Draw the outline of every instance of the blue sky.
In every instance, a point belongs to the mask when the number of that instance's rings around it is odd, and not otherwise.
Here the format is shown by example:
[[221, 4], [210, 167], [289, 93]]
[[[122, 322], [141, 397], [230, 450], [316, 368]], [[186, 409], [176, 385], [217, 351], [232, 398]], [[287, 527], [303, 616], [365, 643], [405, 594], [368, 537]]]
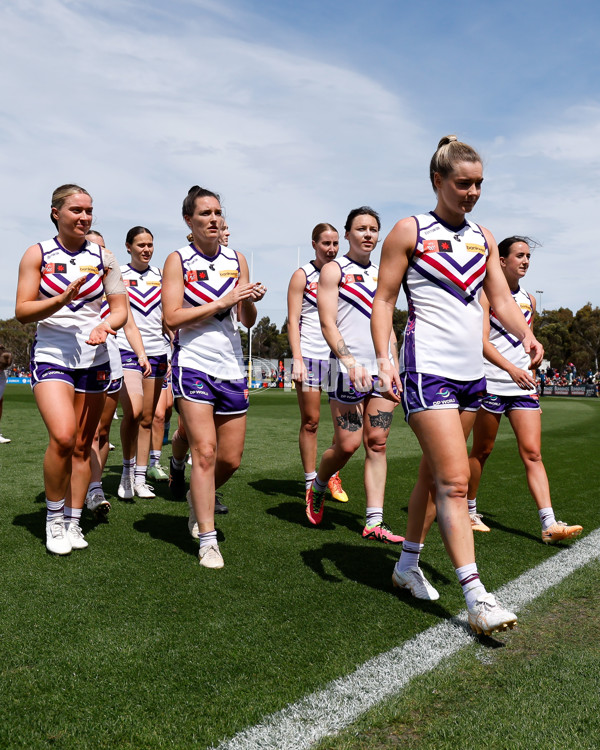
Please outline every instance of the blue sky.
[[93, 195], [97, 226], [121, 262], [127, 262], [123, 239], [130, 226], [143, 224], [154, 230], [157, 265], [186, 241], [180, 206], [190, 185], [200, 184], [221, 193], [232, 234], [230, 244], [253, 261], [254, 277], [270, 288], [258, 311], [282, 325], [287, 284], [294, 269], [312, 257], [310, 238], [313, 225], [326, 220], [341, 230], [350, 208], [369, 203], [381, 213], [384, 237], [398, 218], [435, 207], [428, 177], [428, 162], [441, 136], [452, 132], [478, 149], [484, 159], [484, 192], [471, 218], [489, 228], [498, 240], [512, 233], [531, 235], [543, 244], [534, 254], [526, 288], [543, 291], [543, 308], [599, 304], [600, 261], [594, 248], [600, 201], [600, 70], [597, 39], [600, 28], [600, 3], [508, 2], [484, 3], [388, 0], [357, 1], [196, 0], [164, 2], [129, 0], [9, 0], [0, 7], [1, 48], [0, 117], [1, 199], [0, 250], [4, 272], [0, 279], [0, 319], [13, 316], [18, 261], [27, 246], [54, 234], [48, 215], [51, 191], [63, 182], [79, 182]]

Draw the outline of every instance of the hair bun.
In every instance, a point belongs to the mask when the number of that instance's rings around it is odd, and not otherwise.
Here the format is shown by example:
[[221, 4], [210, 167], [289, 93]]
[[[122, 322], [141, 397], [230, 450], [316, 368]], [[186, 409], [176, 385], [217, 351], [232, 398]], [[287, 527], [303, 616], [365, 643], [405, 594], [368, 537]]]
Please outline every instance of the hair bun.
[[439, 143], [438, 144], [438, 150], [442, 147], [452, 142], [457, 142], [458, 140], [457, 136], [453, 134], [449, 135], [447, 135], [440, 139]]

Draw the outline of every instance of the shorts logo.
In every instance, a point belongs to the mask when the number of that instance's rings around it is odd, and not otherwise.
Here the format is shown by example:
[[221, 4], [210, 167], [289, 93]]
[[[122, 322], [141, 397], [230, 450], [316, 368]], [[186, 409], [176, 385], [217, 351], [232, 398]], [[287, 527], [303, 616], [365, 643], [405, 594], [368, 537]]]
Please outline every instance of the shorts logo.
[[219, 272], [220, 277], [225, 277], [238, 278], [239, 274], [240, 273], [236, 270], [224, 270]]
[[65, 263], [46, 263], [43, 268], [43, 274], [66, 273], [67, 267]]
[[489, 395], [487, 396], [488, 400], [493, 401], [498, 401], [499, 399], [500, 398], [496, 395]]
[[449, 253], [453, 252], [451, 242], [448, 240], [424, 240], [423, 245], [423, 253], [429, 253], [444, 252]]
[[442, 387], [444, 388], [440, 388], [436, 393], [436, 396], [440, 396], [445, 399], [449, 397], [450, 395], [450, 391], [448, 388]]
[[99, 268], [95, 266], [91, 266], [87, 265], [89, 266], [81, 266], [79, 267], [79, 271], [83, 273], [99, 274]]
[[97, 377], [97, 381], [100, 382], [104, 382], [108, 380], [110, 375], [110, 371], [97, 371], [96, 375]]
[[485, 247], [481, 245], [477, 244], [474, 244], [466, 243], [465, 247], [468, 252], [481, 254], [485, 254]]
[[249, 395], [249, 391], [248, 388], [245, 388], [243, 394], [244, 392], [244, 399], [247, 400], [248, 400]]
[[193, 282], [204, 281], [208, 280], [208, 273], [204, 270], [189, 270], [186, 274], [186, 278], [187, 282]]

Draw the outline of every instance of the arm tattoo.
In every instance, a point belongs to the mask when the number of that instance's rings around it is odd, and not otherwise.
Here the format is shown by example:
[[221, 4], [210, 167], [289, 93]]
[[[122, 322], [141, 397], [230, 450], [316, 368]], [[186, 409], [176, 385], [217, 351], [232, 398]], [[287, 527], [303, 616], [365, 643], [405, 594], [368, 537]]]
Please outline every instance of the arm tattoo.
[[369, 415], [370, 423], [372, 427], [380, 427], [385, 430], [389, 429], [391, 425], [393, 416], [393, 412], [385, 412], [378, 410], [378, 415]]
[[337, 343], [337, 352], [339, 356], [350, 356], [350, 352], [349, 352], [348, 348], [343, 339], [340, 339]]
[[337, 424], [344, 430], [351, 432], [357, 431], [361, 429], [363, 425], [363, 419], [361, 413], [349, 410], [349, 411], [336, 417]]

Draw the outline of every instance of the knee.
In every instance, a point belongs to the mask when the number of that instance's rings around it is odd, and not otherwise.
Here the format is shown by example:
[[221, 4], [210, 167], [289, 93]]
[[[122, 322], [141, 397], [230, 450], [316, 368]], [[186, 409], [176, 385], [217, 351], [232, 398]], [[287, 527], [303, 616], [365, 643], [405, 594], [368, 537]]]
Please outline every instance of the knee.
[[238, 469], [241, 463], [241, 454], [237, 456], [229, 456], [223, 459], [219, 459], [219, 467], [222, 472], [228, 476], [230, 476], [235, 473]]
[[203, 470], [213, 470], [216, 462], [216, 445], [212, 444], [205, 444], [201, 445], [189, 446], [193, 457], [192, 460], [194, 466], [198, 466]]
[[461, 473], [442, 479], [436, 483], [436, 499], [446, 498], [449, 502], [458, 502], [462, 503], [467, 495], [469, 476]]
[[50, 445], [54, 452], [61, 458], [67, 458], [73, 455], [76, 447], [76, 436], [73, 434], [68, 434], [56, 434], [51, 437]]
[[385, 455], [386, 451], [386, 439], [379, 436], [368, 436], [364, 441], [365, 450], [368, 456], [370, 454], [379, 455]]
[[312, 435], [316, 435], [318, 428], [319, 422], [319, 418], [310, 417], [306, 417], [302, 422], [301, 426], [303, 431]]
[[529, 464], [536, 464], [542, 462], [542, 458], [541, 451], [535, 448], [528, 448], [526, 447], [521, 449], [521, 456], [524, 463]]

